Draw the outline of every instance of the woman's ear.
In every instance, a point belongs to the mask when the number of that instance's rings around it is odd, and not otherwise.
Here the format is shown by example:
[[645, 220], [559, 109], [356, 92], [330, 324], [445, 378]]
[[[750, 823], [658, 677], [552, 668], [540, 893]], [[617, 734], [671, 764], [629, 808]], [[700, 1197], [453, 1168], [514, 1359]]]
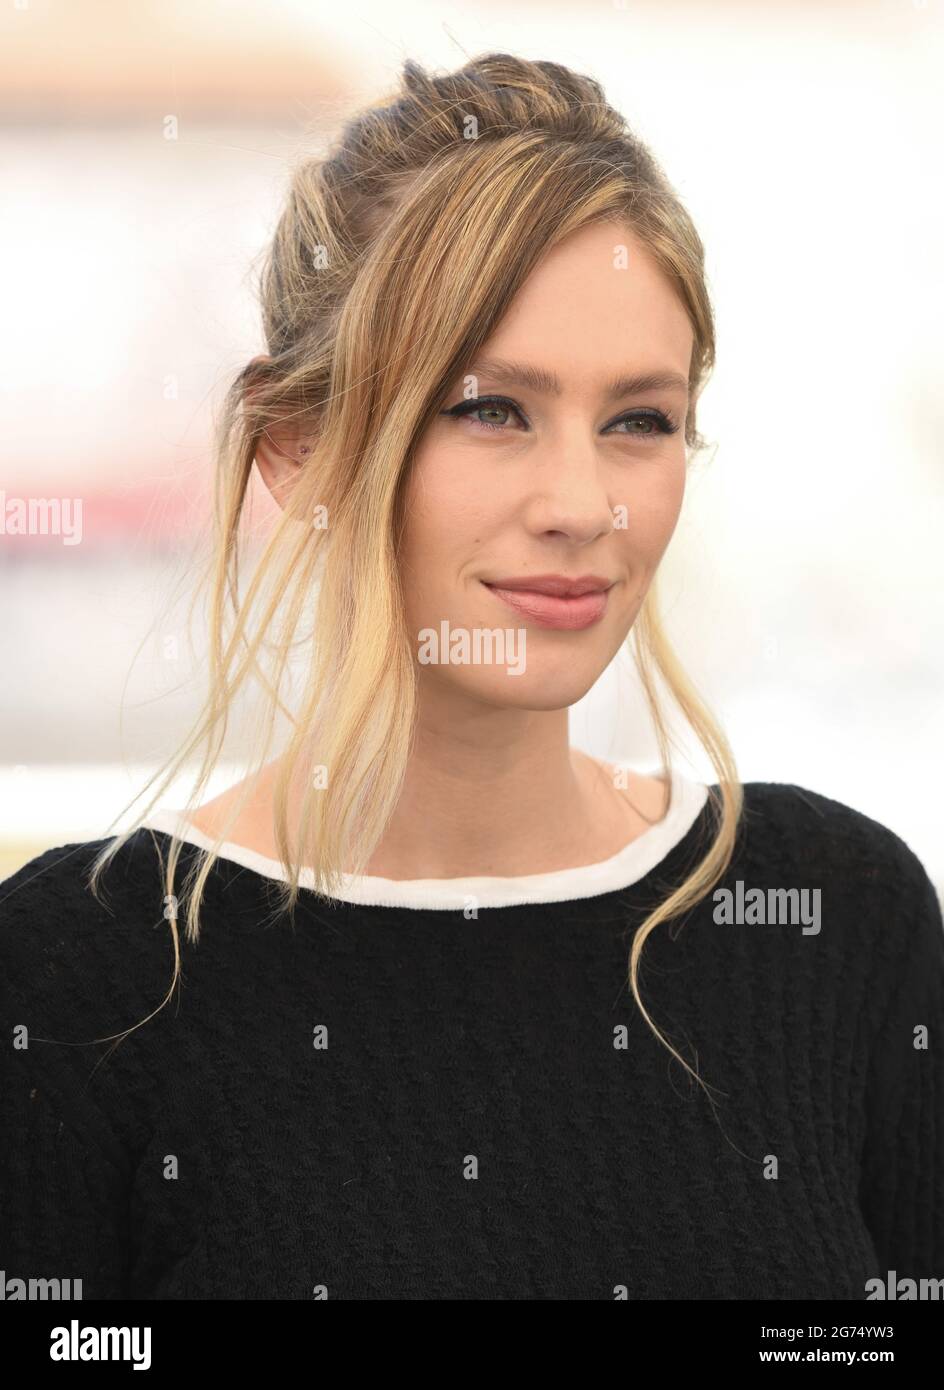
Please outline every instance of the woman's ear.
[[312, 437], [287, 426], [277, 426], [269, 425], [256, 445], [255, 461], [260, 473], [275, 501], [280, 507], [284, 507], [294, 483], [312, 448]]
[[[264, 481], [277, 504], [284, 508], [298, 474], [311, 452], [315, 440], [309, 426], [303, 427], [290, 421], [269, 424], [256, 444], [255, 461]], [[248, 385], [245, 393], [247, 398], [252, 398], [254, 386]]]

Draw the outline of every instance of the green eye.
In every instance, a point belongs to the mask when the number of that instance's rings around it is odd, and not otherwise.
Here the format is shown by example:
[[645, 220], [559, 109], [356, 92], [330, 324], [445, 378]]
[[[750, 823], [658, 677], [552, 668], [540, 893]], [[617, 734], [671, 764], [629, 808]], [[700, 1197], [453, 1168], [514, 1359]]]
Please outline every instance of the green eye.
[[508, 416], [512, 411], [524, 425], [525, 423], [519, 409], [509, 400], [499, 397], [475, 397], [461, 402], [442, 413], [453, 418], [472, 417], [475, 424], [489, 430], [504, 430], [507, 422], [503, 420], [497, 422], [480, 418], [482, 412], [488, 411]]
[[[528, 424], [520, 408], [511, 400], [498, 396], [486, 396], [466, 399], [440, 413], [451, 418], [470, 418], [475, 426], [483, 430], [508, 433], [512, 413], [518, 419], [521, 428], [528, 429]], [[676, 433], [680, 426], [661, 410], [647, 408], [625, 413], [607, 426], [605, 432], [621, 434], [627, 437], [647, 440]], [[501, 417], [497, 420], [482, 418], [486, 412]], [[640, 426], [644, 428], [619, 429], [620, 426]]]
[[654, 410], [642, 412], [637, 411], [622, 417], [613, 423], [609, 428], [614, 430], [618, 425], [631, 424], [647, 424], [653, 427], [640, 431], [632, 430], [624, 431], [629, 435], [635, 435], [641, 438], [647, 438], [659, 434], [671, 434], [677, 431], [678, 425], [667, 416], [660, 411]]

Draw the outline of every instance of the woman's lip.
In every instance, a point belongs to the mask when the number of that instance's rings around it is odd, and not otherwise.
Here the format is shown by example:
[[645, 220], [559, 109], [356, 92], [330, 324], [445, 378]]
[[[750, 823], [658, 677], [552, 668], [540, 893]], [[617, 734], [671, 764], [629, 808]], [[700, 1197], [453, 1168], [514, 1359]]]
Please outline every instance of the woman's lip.
[[488, 589], [510, 607], [539, 626], [558, 629], [581, 630], [599, 621], [606, 609], [609, 590], [597, 590], [575, 597], [564, 598], [534, 591], [519, 589], [504, 589], [482, 581]]

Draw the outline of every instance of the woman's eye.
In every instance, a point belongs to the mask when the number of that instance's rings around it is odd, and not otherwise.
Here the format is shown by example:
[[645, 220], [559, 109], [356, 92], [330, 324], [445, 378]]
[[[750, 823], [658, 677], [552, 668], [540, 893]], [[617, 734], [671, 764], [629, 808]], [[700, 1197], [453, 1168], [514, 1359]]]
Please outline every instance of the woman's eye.
[[[475, 397], [460, 402], [441, 413], [452, 418], [469, 418], [473, 425], [484, 430], [507, 432], [511, 429], [528, 428], [528, 424], [519, 408], [509, 399], [498, 397]], [[661, 411], [652, 409], [632, 412], [616, 420], [606, 427], [606, 433], [618, 433], [641, 439], [648, 439], [675, 433], [679, 426]]]
[[[643, 438], [647, 438], [660, 434], [674, 434], [678, 428], [676, 424], [660, 411], [653, 411], [644, 413], [638, 412], [624, 417], [614, 422], [610, 429]], [[619, 431], [617, 427], [624, 425], [631, 427], [624, 431]], [[641, 425], [641, 429], [634, 428]]]
[[472, 419], [473, 423], [487, 429], [503, 431], [510, 422], [511, 417], [516, 416], [523, 424], [523, 418], [519, 410], [512, 402], [499, 398], [476, 397], [465, 400], [442, 413], [455, 418], [468, 417]]

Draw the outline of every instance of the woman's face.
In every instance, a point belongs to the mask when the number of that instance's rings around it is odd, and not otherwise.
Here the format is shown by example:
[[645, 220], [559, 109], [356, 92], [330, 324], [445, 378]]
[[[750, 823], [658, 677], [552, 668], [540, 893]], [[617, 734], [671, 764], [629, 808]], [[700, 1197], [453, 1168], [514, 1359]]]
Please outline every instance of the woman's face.
[[[625, 641], [676, 524], [683, 497], [686, 459], [684, 435], [693, 331], [674, 288], [627, 228], [607, 222], [580, 229], [548, 254], [531, 274], [483, 350], [456, 380], [443, 408], [421, 439], [406, 486], [405, 526], [400, 551], [407, 618], [421, 680], [489, 704], [548, 710], [571, 706], [589, 690]], [[548, 594], [557, 581], [587, 580], [597, 591], [575, 597]], [[628, 378], [659, 378], [647, 384]]]

